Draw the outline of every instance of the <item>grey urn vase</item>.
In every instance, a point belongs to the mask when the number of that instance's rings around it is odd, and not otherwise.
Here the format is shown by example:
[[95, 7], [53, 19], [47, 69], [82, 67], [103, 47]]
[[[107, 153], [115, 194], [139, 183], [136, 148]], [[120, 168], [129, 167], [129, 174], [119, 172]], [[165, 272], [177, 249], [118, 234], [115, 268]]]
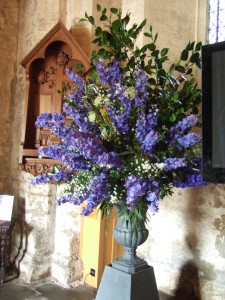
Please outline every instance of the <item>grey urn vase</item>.
[[147, 228], [146, 230], [145, 222], [138, 222], [134, 218], [131, 222], [128, 216], [123, 214], [122, 216], [120, 213], [120, 205], [115, 205], [116, 210], [117, 214], [117, 223], [113, 233], [115, 240], [124, 247], [124, 255], [120, 257], [113, 260], [112, 265], [113, 268], [123, 271], [127, 273], [132, 274], [138, 271], [140, 271], [149, 267], [147, 263], [144, 259], [139, 258], [136, 253], [137, 247], [145, 242], [149, 233]]

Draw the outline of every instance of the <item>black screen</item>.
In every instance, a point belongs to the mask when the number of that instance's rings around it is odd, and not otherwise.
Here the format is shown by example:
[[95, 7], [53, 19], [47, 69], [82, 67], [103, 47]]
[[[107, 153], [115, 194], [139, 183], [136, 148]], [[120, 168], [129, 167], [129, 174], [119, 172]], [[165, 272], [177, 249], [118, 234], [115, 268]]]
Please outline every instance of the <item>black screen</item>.
[[202, 47], [202, 95], [203, 117], [203, 176], [205, 181], [210, 182], [216, 182], [221, 183], [225, 182], [225, 42], [217, 43], [216, 44], [206, 45]]

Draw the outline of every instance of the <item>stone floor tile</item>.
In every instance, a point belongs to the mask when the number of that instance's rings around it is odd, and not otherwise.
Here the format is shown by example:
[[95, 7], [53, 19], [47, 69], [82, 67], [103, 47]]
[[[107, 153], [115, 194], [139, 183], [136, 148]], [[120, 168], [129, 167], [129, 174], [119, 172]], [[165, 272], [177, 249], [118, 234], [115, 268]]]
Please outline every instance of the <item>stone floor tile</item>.
[[[23, 284], [13, 283], [6, 283], [1, 285], [0, 286], [0, 300], [94, 300], [96, 297], [96, 289], [93, 288], [85, 284], [80, 285], [75, 288], [65, 288], [54, 283], [46, 283], [35, 286], [31, 286]], [[175, 298], [162, 292], [159, 293], [160, 300], [175, 300]]]

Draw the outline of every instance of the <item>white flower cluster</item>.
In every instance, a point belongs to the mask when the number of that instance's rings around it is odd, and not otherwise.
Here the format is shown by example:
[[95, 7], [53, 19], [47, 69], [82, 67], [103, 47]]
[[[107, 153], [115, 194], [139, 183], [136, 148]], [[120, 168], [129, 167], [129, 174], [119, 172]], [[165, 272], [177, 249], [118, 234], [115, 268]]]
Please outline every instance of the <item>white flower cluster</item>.
[[155, 163], [155, 165], [154, 163], [155, 167], [159, 169], [159, 170], [163, 170], [163, 169], [165, 165], [165, 163]]
[[89, 121], [93, 123], [93, 121], [94, 123], [96, 119], [96, 115], [94, 111], [92, 111], [88, 113], [88, 117]]
[[119, 203], [119, 202], [124, 200], [122, 195], [125, 194], [125, 190], [122, 192], [118, 192], [118, 187], [119, 186], [115, 185], [113, 191], [112, 190], [112, 195], [110, 197], [110, 202], [113, 204]]
[[106, 128], [103, 128], [102, 132], [101, 130], [101, 135], [103, 139], [107, 140], [108, 136], [108, 132], [107, 132]]
[[104, 100], [102, 96], [97, 96], [94, 101], [94, 103], [93, 101], [94, 106], [98, 108], [99, 107], [101, 107], [104, 102]]
[[136, 92], [135, 87], [128, 87], [125, 92], [126, 93], [124, 93], [127, 98], [128, 96], [128, 98], [133, 100], [135, 98]]
[[130, 165], [132, 169], [135, 169], [136, 171], [137, 176], [142, 177], [142, 176], [146, 176], [150, 177], [154, 175], [159, 172], [159, 171], [163, 169], [164, 165], [163, 163], [157, 163], [159, 164], [154, 163], [150, 163], [150, 162], [148, 159], [144, 158], [138, 159], [136, 158]]

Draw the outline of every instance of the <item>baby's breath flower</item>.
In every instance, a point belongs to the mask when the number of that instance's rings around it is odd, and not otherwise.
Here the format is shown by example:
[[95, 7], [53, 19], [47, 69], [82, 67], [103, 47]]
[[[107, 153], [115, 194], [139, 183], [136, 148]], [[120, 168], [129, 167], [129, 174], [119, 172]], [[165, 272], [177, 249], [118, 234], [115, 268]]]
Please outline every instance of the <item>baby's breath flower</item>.
[[107, 130], [104, 128], [103, 129], [101, 132], [101, 136], [105, 139], [107, 139], [109, 135], [108, 134]]
[[130, 98], [132, 100], [135, 98], [136, 92], [135, 88], [133, 87], [128, 87], [124, 93], [126, 97]]
[[88, 113], [88, 117], [89, 121], [93, 123], [94, 121], [95, 123], [96, 116], [95, 112], [92, 111]]
[[94, 101], [93, 103], [95, 105], [93, 106], [100, 107], [102, 106], [104, 100], [103, 99], [101, 96], [97, 96]]

